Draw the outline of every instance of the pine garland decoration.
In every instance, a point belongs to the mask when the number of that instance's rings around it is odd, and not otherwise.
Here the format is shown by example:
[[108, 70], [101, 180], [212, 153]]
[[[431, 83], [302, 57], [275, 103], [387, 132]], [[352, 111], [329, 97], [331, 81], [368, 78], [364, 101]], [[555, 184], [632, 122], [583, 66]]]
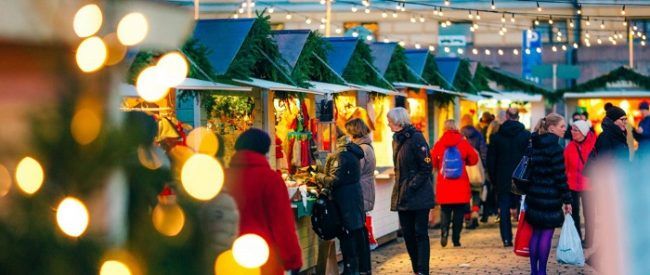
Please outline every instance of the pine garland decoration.
[[343, 78], [348, 82], [361, 85], [372, 85], [385, 88], [386, 84], [381, 81], [373, 70], [368, 66], [372, 66], [373, 60], [371, 53], [370, 47], [366, 44], [359, 40], [351, 58], [343, 74]]
[[[422, 78], [431, 85], [435, 85], [448, 90], [454, 90], [440, 75], [439, 70], [435, 61], [435, 55], [428, 54], [425, 62], [425, 66]], [[453, 104], [455, 96], [450, 94], [437, 92], [432, 95], [433, 100], [440, 103], [440, 105], [445, 106], [449, 104]]]
[[600, 89], [606, 88], [608, 83], [624, 80], [631, 82], [641, 88], [645, 89], [650, 90], [650, 76], [647, 76], [640, 74], [634, 70], [626, 67], [622, 66], [608, 73], [601, 76], [578, 85], [576, 87], [559, 90], [555, 93], [562, 95], [567, 92], [572, 92], [583, 93]]
[[305, 69], [310, 80], [335, 84], [344, 84], [339, 77], [334, 74], [322, 61], [326, 61], [328, 52], [332, 50], [332, 47], [330, 43], [322, 37], [320, 33], [312, 31], [309, 36], [300, 58], [297, 64], [299, 67], [303, 59], [311, 64], [310, 69]]
[[483, 85], [487, 86], [487, 80], [491, 80], [508, 90], [518, 91], [522, 91], [529, 94], [548, 96], [552, 94], [549, 90], [543, 88], [532, 82], [520, 78], [503, 71], [494, 69], [480, 64], [479, 63], [475, 77], [475, 83], [482, 87]]
[[406, 56], [404, 52], [404, 48], [398, 44], [396, 46], [387, 69], [384, 75], [385, 79], [392, 83], [399, 82], [403, 82], [407, 81], [412, 74], [409, 69], [406, 60]]
[[461, 61], [453, 83], [454, 86], [459, 92], [473, 94], [478, 94], [479, 91], [474, 87], [472, 82], [472, 78], [469, 61], [465, 59], [461, 60]]

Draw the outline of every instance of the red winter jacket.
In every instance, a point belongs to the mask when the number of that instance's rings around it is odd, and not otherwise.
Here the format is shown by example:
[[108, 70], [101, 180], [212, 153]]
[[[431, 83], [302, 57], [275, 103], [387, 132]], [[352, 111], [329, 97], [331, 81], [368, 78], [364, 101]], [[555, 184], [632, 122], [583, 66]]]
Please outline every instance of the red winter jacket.
[[284, 274], [284, 270], [290, 270], [299, 269], [302, 265], [301, 250], [296, 231], [295, 220], [286, 186], [280, 175], [272, 170], [265, 156], [255, 152], [243, 150], [236, 153], [231, 160], [230, 167], [226, 172], [226, 188], [236, 201], [240, 215], [240, 235], [251, 233], [259, 235], [267, 241], [271, 250], [269, 262], [262, 267], [262, 274]]
[[445, 150], [449, 147], [456, 146], [460, 152], [465, 166], [478, 164], [478, 155], [471, 145], [458, 130], [450, 130], [445, 132], [441, 138], [434, 146], [431, 152], [433, 160], [433, 166], [435, 170], [439, 171], [437, 176], [436, 187], [436, 200], [438, 204], [456, 204], [469, 203], [471, 196], [471, 190], [467, 171], [464, 169], [462, 176], [457, 179], [445, 179], [440, 171], [442, 167]]
[[588, 178], [583, 175], [585, 164], [588, 160], [597, 140], [596, 135], [590, 131], [585, 140], [581, 143], [572, 140], [565, 149], [564, 154], [566, 172], [569, 188], [570, 190], [579, 192], [591, 189], [590, 188]]

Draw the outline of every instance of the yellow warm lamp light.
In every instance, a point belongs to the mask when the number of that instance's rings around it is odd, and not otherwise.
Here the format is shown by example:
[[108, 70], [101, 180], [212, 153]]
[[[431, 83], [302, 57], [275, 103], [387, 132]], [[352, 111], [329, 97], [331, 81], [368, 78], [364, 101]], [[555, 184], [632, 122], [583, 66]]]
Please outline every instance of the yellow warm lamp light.
[[18, 186], [20, 190], [29, 195], [33, 194], [39, 190], [43, 183], [44, 177], [44, 172], [42, 166], [34, 159], [30, 157], [24, 157], [19, 163], [16, 169], [16, 181]]
[[206, 201], [215, 197], [221, 190], [224, 180], [224, 174], [222, 166], [217, 160], [210, 156], [198, 153], [191, 156], [183, 165], [181, 172], [181, 182], [186, 192], [195, 199]]
[[118, 24], [117, 31], [118, 38], [121, 43], [126, 46], [132, 46], [137, 44], [141, 42], [145, 39], [147, 35], [149, 30], [149, 26], [146, 18], [143, 14], [136, 12], [128, 14], [121, 19]]
[[158, 69], [161, 76], [160, 81], [164, 82], [166, 86], [173, 87], [177, 85], [181, 84], [186, 77], [188, 73], [189, 69], [188, 64], [183, 54], [176, 51], [165, 54], [161, 58], [157, 64]]
[[227, 274], [250, 275], [257, 275], [261, 274], [260, 268], [247, 268], [240, 265], [235, 261], [232, 250], [227, 250], [217, 257], [215, 264], [214, 270], [216, 275]]
[[219, 143], [217, 138], [213, 131], [205, 127], [198, 127], [193, 130], [188, 134], [187, 139], [187, 145], [191, 148], [196, 152], [208, 155], [215, 155], [217, 152], [219, 147]]
[[80, 37], [87, 37], [95, 34], [101, 27], [103, 19], [102, 13], [100, 8], [95, 4], [88, 4], [79, 9], [75, 15], [73, 21], [73, 28], [76, 34]]
[[236, 262], [240, 265], [247, 268], [254, 268], [262, 266], [268, 261], [269, 255], [269, 246], [263, 238], [255, 234], [245, 234], [236, 239], [233, 245], [232, 251]]
[[67, 197], [58, 205], [56, 213], [56, 218], [59, 228], [67, 235], [73, 237], [80, 237], [85, 231], [89, 222], [89, 215], [85, 205], [78, 199], [71, 197]]
[[75, 56], [78, 67], [84, 72], [88, 73], [96, 71], [102, 68], [106, 62], [107, 56], [107, 48], [105, 44], [101, 38], [97, 37], [91, 37], [86, 39], [78, 46], [77, 51]]
[[119, 261], [115, 260], [108, 260], [103, 263], [100, 269], [100, 275], [131, 275], [132, 273], [129, 267], [125, 264]]

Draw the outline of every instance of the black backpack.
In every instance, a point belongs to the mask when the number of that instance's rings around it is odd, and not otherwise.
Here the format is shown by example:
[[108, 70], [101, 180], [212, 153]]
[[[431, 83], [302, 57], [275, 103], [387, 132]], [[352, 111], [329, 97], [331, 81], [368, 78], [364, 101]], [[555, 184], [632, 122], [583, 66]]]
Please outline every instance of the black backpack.
[[338, 236], [342, 228], [339, 210], [335, 203], [327, 195], [321, 194], [313, 206], [311, 219], [313, 231], [323, 240], [330, 240]]

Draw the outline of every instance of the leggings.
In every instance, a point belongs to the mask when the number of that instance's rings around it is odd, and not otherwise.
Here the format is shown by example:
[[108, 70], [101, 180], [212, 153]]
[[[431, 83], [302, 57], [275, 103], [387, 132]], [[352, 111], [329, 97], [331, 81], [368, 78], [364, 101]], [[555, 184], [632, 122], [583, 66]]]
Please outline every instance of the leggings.
[[531, 275], [545, 275], [547, 274], [546, 270], [551, 248], [552, 240], [554, 232], [554, 228], [534, 228], [532, 238], [531, 236], [530, 245], [529, 243], [530, 253]]

